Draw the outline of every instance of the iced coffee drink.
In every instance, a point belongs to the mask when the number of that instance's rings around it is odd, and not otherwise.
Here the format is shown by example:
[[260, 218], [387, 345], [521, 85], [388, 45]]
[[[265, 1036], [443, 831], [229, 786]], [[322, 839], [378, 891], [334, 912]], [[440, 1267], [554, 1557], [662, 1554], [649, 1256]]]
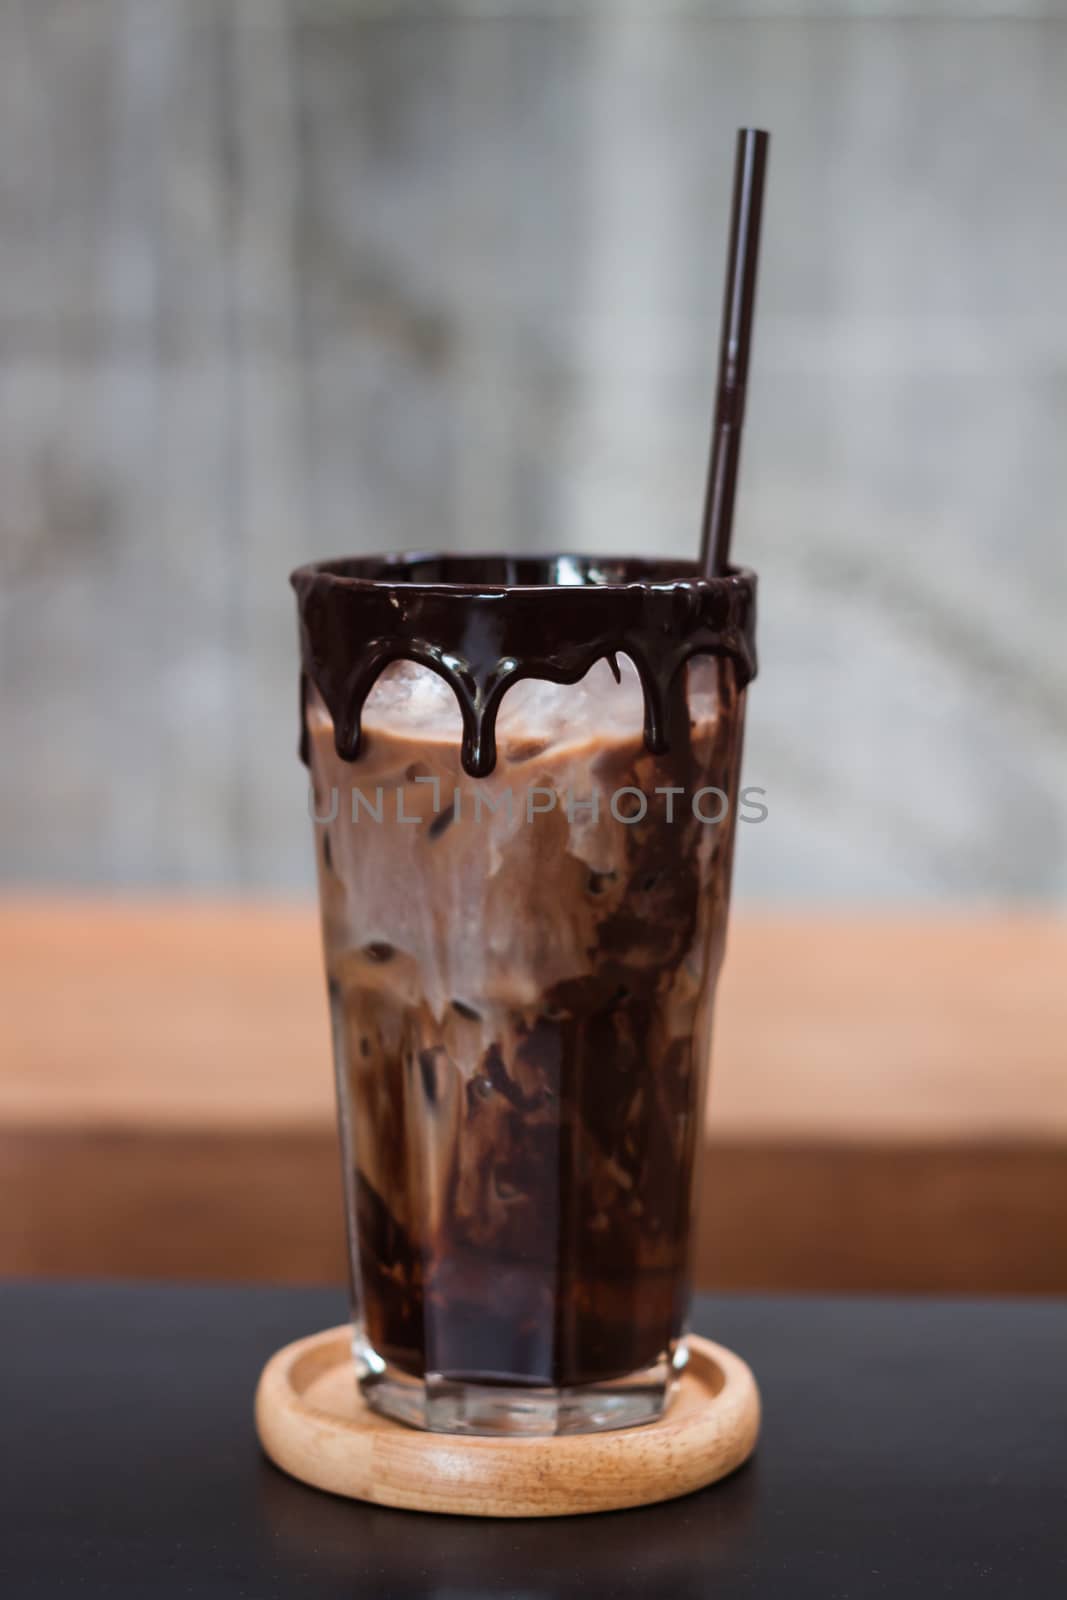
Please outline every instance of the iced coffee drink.
[[[666, 574], [654, 604], [553, 618], [555, 564], [538, 563], [537, 582], [498, 583], [468, 560], [413, 561], [364, 578], [313, 568], [303, 590], [305, 754], [309, 764], [338, 1092], [352, 1270], [356, 1350], [369, 1402], [406, 1421], [446, 1430], [560, 1432], [630, 1424], [660, 1413], [685, 1349], [695, 1152], [699, 1145], [714, 993], [726, 926], [751, 614], [748, 578], [731, 579], [730, 616], [697, 594], [698, 581]], [[572, 562], [568, 586], [617, 594], [644, 563], [619, 564], [616, 579]], [[475, 585], [468, 638], [456, 620], [464, 582]], [[360, 607], [360, 585], [391, 589], [395, 602]], [[414, 586], [454, 591], [427, 612]], [[508, 594], [525, 591], [521, 624], [507, 618]], [[533, 625], [532, 589], [542, 592], [543, 637]], [[565, 681], [520, 673], [531, 665]]]

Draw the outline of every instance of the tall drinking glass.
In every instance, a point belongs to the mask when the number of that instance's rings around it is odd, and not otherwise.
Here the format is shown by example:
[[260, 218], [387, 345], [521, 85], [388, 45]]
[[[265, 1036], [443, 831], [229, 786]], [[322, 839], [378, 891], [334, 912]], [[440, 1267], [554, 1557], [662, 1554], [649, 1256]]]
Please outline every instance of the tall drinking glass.
[[660, 1415], [684, 1360], [694, 1195], [715, 988], [726, 929], [746, 683], [753, 670], [754, 579], [743, 573], [703, 581], [690, 563], [407, 556], [321, 564], [295, 573], [302, 625], [304, 748], [310, 776], [346, 1198], [355, 1352], [364, 1398], [386, 1415], [441, 1432], [565, 1433], [631, 1425]]

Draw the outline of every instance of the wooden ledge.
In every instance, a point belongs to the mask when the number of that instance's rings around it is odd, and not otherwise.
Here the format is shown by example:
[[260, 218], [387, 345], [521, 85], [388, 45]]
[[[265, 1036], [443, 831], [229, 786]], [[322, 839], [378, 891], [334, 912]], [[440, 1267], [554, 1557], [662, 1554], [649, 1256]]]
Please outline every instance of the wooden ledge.
[[[743, 914], [735, 918], [719, 1010], [702, 1209], [700, 1281], [749, 1287], [1067, 1289], [1063, 1225], [1067, 1180], [1067, 922], [1033, 916], [907, 918]], [[328, 1039], [315, 910], [303, 905], [166, 900], [75, 901], [43, 897], [0, 900], [0, 1174], [10, 1201], [0, 1212], [0, 1271], [270, 1278], [308, 1282], [342, 1275], [342, 1248]]]

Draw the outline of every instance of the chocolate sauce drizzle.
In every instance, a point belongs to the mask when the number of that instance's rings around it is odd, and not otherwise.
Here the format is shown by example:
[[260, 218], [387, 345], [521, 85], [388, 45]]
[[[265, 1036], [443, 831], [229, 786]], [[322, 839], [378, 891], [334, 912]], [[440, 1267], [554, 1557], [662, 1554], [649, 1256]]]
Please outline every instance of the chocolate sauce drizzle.
[[309, 759], [305, 709], [308, 682], [318, 690], [333, 720], [338, 755], [349, 762], [359, 756], [362, 708], [379, 674], [400, 657], [426, 666], [444, 678], [456, 696], [463, 719], [462, 766], [471, 778], [488, 776], [496, 764], [496, 718], [506, 689], [526, 676], [568, 685], [579, 681], [600, 658], [607, 658], [618, 679], [618, 653], [632, 658], [644, 692], [646, 746], [655, 754], [668, 749], [672, 735], [672, 688], [682, 667], [695, 654], [714, 654], [734, 660], [739, 689], [755, 676], [755, 575], [741, 568], [714, 580], [701, 577], [696, 562], [565, 556], [531, 558], [409, 554], [324, 561], [296, 569], [290, 578], [298, 598], [301, 645], [301, 758]]

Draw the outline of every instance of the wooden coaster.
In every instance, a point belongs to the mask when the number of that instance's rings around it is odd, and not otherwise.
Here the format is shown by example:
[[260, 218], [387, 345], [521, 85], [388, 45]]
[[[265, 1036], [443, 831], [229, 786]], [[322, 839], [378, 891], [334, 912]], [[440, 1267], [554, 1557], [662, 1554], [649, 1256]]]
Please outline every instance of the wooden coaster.
[[386, 1506], [471, 1516], [536, 1517], [590, 1513], [648, 1504], [680, 1496], [710, 1484], [739, 1467], [754, 1450], [760, 1422], [759, 1394], [750, 1368], [726, 1348], [697, 1337], [689, 1337], [689, 1361], [665, 1416], [654, 1422], [618, 1431], [544, 1438], [455, 1436], [419, 1431], [376, 1415], [361, 1400], [353, 1368], [347, 1325], [292, 1343], [275, 1354], [263, 1369], [255, 1400], [256, 1425], [263, 1449], [275, 1464], [305, 1483], [338, 1494]]

